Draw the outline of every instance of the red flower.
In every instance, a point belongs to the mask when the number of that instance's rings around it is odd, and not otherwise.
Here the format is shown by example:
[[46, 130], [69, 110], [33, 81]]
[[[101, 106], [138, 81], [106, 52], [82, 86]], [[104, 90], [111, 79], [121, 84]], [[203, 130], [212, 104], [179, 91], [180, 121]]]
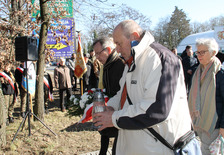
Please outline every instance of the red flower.
[[88, 90], [88, 94], [92, 94], [94, 92], [92, 90]]
[[109, 99], [109, 97], [105, 97], [105, 103], [107, 103]]

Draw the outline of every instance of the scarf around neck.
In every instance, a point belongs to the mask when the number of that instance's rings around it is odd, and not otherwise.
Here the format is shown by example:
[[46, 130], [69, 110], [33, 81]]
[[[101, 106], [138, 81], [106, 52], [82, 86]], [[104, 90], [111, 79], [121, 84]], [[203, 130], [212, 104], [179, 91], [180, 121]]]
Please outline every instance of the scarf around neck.
[[111, 53], [108, 58], [104, 66], [104, 68], [106, 68], [117, 59], [119, 58], [117, 57], [119, 57], [117, 52], [115, 51]]
[[216, 122], [217, 122], [216, 103], [216, 73], [220, 70], [221, 66], [221, 63], [217, 57], [213, 57], [215, 58], [203, 69], [201, 64], [200, 64], [195, 72], [195, 73], [192, 80], [192, 85], [191, 87], [188, 102], [189, 100], [189, 107], [191, 116], [194, 126], [195, 130], [200, 130], [205, 132], [209, 135], [212, 133], [215, 128]]

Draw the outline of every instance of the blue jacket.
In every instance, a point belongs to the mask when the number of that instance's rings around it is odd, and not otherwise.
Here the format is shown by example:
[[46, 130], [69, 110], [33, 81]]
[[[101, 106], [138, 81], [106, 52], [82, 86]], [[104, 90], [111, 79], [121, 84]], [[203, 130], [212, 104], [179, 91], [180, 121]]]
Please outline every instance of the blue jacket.
[[216, 75], [216, 110], [218, 117], [217, 123], [216, 124], [216, 128], [224, 128], [224, 71], [222, 68]]

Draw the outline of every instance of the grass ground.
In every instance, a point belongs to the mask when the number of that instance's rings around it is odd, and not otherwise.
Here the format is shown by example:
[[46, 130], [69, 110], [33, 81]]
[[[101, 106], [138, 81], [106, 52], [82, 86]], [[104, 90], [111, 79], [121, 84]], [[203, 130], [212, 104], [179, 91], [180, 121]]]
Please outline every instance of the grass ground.
[[[80, 118], [79, 116], [75, 116], [71, 117], [65, 112], [61, 112], [59, 108], [59, 97], [57, 89], [54, 93], [55, 100], [53, 103], [49, 103], [49, 114], [45, 116], [43, 122], [53, 131], [58, 135], [56, 136], [53, 134], [42, 124], [38, 121], [31, 121], [30, 124], [31, 134], [29, 137], [29, 131], [28, 120], [26, 120], [23, 130], [20, 130], [13, 143], [12, 142], [14, 136], [22, 121], [22, 119], [19, 115], [20, 111], [19, 112], [20, 101], [15, 106], [15, 112], [14, 114], [15, 122], [11, 124], [7, 127], [7, 145], [0, 148], [0, 154], [12, 155], [16, 154], [29, 155], [52, 155], [50, 154], [59, 155], [78, 155], [83, 154], [94, 151], [99, 150], [100, 146], [100, 134], [96, 131], [93, 130], [91, 121], [83, 124], [77, 124]], [[110, 139], [110, 147], [112, 144], [112, 139]]]

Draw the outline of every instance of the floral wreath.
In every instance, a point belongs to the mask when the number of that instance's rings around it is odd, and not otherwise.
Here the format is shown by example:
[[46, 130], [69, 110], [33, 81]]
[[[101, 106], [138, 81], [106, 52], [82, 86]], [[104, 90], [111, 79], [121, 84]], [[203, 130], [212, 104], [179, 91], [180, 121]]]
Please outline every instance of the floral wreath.
[[[82, 117], [79, 123], [84, 123], [92, 119], [92, 115], [93, 101], [94, 93], [97, 89], [95, 88], [91, 88], [93, 89], [89, 90], [82, 95], [81, 97], [76, 95], [71, 95], [70, 99], [69, 100], [68, 107], [69, 105], [68, 113], [69, 115], [74, 116], [78, 116], [82, 115]], [[99, 89], [104, 93], [105, 103], [106, 104], [108, 102], [109, 98], [105, 93], [105, 89]]]

